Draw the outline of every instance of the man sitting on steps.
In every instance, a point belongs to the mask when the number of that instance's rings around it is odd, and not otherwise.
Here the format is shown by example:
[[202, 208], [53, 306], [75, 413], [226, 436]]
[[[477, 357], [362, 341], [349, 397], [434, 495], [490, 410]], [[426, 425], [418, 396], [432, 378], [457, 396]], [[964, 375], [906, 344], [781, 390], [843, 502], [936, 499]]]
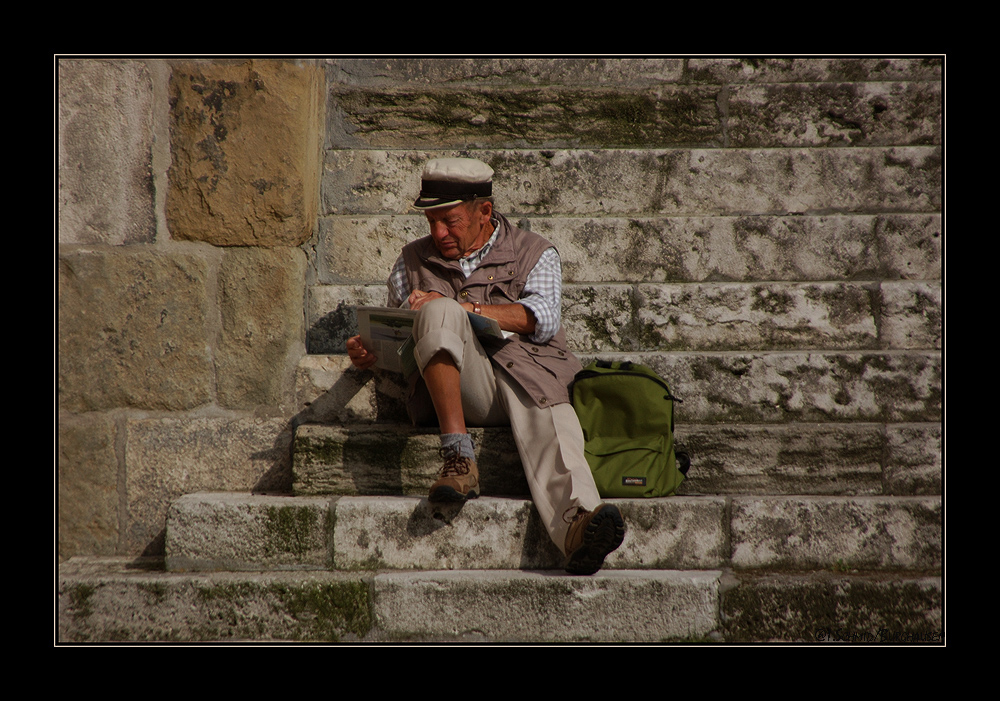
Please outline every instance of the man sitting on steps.
[[[419, 311], [413, 328], [414, 356], [421, 373], [411, 378], [406, 408], [416, 425], [439, 422], [444, 465], [427, 498], [432, 502], [464, 501], [479, 496], [479, 479], [472, 442], [465, 427], [510, 424], [536, 507], [552, 539], [567, 557], [565, 567], [571, 574], [591, 574], [600, 569], [606, 556], [622, 544], [626, 526], [616, 506], [602, 503], [585, 457], [583, 434], [568, 396], [568, 386], [581, 365], [567, 349], [561, 323], [561, 264], [556, 248], [538, 235], [515, 227], [493, 208], [491, 167], [479, 160], [450, 158], [428, 161], [423, 172], [421, 191], [413, 206], [426, 214], [431, 234], [405, 246], [388, 279], [389, 306], [406, 306]], [[507, 339], [479, 341], [468, 321], [467, 311], [496, 319]], [[356, 336], [346, 342], [354, 366], [366, 370], [377, 361]]]

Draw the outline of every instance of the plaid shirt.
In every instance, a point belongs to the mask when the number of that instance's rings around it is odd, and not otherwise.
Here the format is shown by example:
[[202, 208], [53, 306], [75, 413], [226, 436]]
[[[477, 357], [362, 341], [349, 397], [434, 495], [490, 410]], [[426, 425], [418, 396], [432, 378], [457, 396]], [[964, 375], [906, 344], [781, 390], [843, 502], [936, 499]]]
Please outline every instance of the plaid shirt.
[[[529, 337], [533, 342], [546, 343], [558, 332], [561, 322], [561, 261], [555, 248], [548, 248], [542, 254], [535, 266], [528, 275], [522, 296], [517, 302], [531, 310], [536, 320], [535, 331]], [[400, 255], [393, 267], [388, 280], [388, 306], [401, 307], [411, 293], [402, 255]], [[480, 265], [494, 245], [499, 231], [498, 222], [493, 219], [494, 233], [484, 246], [466, 258], [458, 259], [466, 279]]]

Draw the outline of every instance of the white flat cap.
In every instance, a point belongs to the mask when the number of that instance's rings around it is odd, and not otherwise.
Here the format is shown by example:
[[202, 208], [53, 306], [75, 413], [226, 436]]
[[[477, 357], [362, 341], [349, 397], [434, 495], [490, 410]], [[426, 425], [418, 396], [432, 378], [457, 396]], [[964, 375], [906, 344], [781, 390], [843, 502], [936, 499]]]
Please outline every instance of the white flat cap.
[[424, 168], [420, 193], [413, 205], [415, 209], [424, 210], [453, 205], [480, 197], [492, 197], [492, 178], [494, 171], [489, 165], [476, 159], [464, 158], [442, 158], [429, 161]]

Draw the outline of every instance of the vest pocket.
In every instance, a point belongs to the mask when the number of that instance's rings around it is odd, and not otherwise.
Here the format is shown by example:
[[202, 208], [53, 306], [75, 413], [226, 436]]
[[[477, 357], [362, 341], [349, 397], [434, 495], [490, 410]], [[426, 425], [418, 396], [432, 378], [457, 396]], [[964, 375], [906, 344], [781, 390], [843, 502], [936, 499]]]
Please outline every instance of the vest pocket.
[[518, 281], [514, 279], [500, 280], [492, 283], [487, 287], [486, 294], [486, 298], [490, 304], [508, 304], [518, 302], [523, 285], [518, 284]]

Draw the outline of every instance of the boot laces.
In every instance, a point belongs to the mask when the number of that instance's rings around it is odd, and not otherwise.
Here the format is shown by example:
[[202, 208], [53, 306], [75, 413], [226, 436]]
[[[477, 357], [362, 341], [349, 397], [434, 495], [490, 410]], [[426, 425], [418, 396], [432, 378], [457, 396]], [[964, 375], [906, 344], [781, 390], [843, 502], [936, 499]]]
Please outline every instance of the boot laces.
[[466, 475], [470, 472], [469, 459], [454, 452], [441, 449], [440, 453], [444, 461], [444, 466], [440, 472], [441, 477]]

